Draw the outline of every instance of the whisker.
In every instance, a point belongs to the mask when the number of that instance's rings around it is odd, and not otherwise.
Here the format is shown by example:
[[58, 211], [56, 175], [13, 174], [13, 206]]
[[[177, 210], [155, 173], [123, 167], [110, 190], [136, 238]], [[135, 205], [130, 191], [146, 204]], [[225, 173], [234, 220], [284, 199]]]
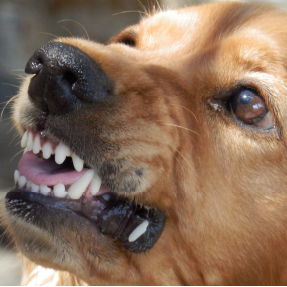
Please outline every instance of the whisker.
[[75, 37], [74, 36], [71, 31], [67, 28], [63, 26], [60, 27], [64, 29], [67, 31], [69, 32], [67, 33], [69, 33], [71, 37]]
[[14, 155], [10, 161], [10, 164], [12, 162], [14, 158], [20, 154], [22, 152], [24, 152], [24, 149], [21, 150]]
[[177, 149], [177, 151], [182, 157], [184, 159], [191, 169], [192, 169], [192, 167], [189, 162], [183, 154]]
[[10, 86], [14, 87], [19, 88], [19, 85], [16, 85], [8, 83], [1, 83], [4, 85]]
[[[16, 73], [15, 73], [12, 71], [10, 71], [10, 74], [14, 76], [17, 76], [19, 80], [20, 79], [26, 79], [26, 77], [22, 75], [20, 75]], [[24, 71], [23, 70], [23, 72], [24, 72]]]
[[47, 32], [39, 32], [39, 34], [44, 34], [45, 35], [52, 36], [53, 38], [57, 38], [59, 37], [55, 35]]
[[90, 40], [89, 34], [88, 33], [86, 29], [82, 24], [77, 21], [70, 19], [64, 19], [57, 22], [58, 23], [62, 23], [60, 22], [68, 21], [73, 22], [77, 24], [84, 30], [88, 40]]
[[181, 126], [173, 124], [167, 123], [162, 123], [162, 124], [170, 126], [172, 126], [186, 130], [196, 134], [196, 135], [200, 136], [201, 135], [196, 132], [188, 128]]
[[15, 100], [17, 96], [13, 96], [12, 98], [8, 100], [2, 110], [0, 117], [1, 121], [3, 118], [3, 114], [6, 108], [11, 102]]
[[138, 13], [138, 14], [147, 16], [146, 12], [145, 12], [138, 10], [130, 10], [128, 11], [124, 11], [112, 14], [112, 16], [116, 16], [121, 14], [132, 13]]
[[184, 106], [176, 104], [172, 104], [173, 106], [177, 106], [182, 108], [186, 110], [193, 115], [197, 122], [199, 123], [198, 119], [197, 118], [193, 112], [191, 110]]

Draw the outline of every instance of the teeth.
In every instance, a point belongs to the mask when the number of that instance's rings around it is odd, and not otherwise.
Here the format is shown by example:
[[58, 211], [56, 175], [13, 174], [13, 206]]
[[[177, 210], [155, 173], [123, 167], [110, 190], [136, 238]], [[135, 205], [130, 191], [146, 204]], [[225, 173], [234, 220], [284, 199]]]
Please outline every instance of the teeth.
[[31, 185], [31, 191], [37, 193], [38, 193], [40, 189], [39, 185], [37, 185], [33, 183]]
[[71, 185], [68, 190], [68, 196], [72, 199], [79, 199], [83, 194], [89, 185], [92, 180], [94, 175], [94, 171], [90, 169], [80, 178]]
[[26, 188], [27, 190], [31, 190], [31, 188], [32, 182], [28, 180], [27, 179]]
[[[101, 180], [98, 174], [91, 169], [87, 169], [83, 175], [69, 187], [67, 192], [64, 185], [60, 183], [56, 184], [52, 189], [45, 185], [37, 185], [31, 181], [27, 180], [25, 177], [20, 175], [19, 171], [15, 170], [14, 177], [15, 185], [30, 191], [38, 193], [39, 192], [46, 195], [53, 191], [54, 196], [61, 198], [68, 197], [72, 199], [79, 199], [87, 189], [90, 186], [89, 190], [90, 194], [95, 195], [99, 192], [101, 185]], [[43, 159], [49, 159], [53, 153], [55, 156], [55, 162], [58, 164], [62, 164], [69, 155], [72, 159], [75, 170], [79, 172], [83, 171], [84, 167], [84, 161], [70, 150], [67, 146], [60, 142], [57, 146], [53, 143], [51, 141], [42, 139], [39, 133], [35, 133], [28, 130], [23, 135], [21, 142], [21, 147], [24, 148], [24, 155], [27, 151], [31, 151], [35, 154], [39, 154], [41, 150]]]
[[96, 195], [94, 194], [98, 193], [99, 190], [101, 185], [101, 180], [98, 174], [95, 172], [92, 180], [91, 183], [90, 191], [92, 195]]
[[129, 239], [128, 237], [129, 242], [133, 242], [139, 238], [139, 237], [145, 233], [149, 224], [148, 220], [144, 220], [140, 225], [135, 228], [133, 232], [129, 235]]
[[57, 164], [61, 164], [65, 161], [66, 157], [69, 153], [69, 151], [68, 147], [61, 143], [56, 147], [55, 152], [55, 161]]
[[109, 201], [110, 199], [110, 195], [108, 194], [102, 194], [102, 198], [106, 201]]
[[50, 188], [45, 185], [40, 185], [40, 193], [41, 193], [45, 195], [49, 194], [51, 192], [51, 188]]
[[32, 151], [33, 147], [33, 137], [32, 133], [28, 133], [27, 145], [26, 149], [28, 150], [26, 151]]
[[78, 172], [82, 171], [84, 165], [84, 161], [77, 156], [76, 154], [72, 154], [72, 158], [74, 166], [74, 167]]
[[26, 185], [26, 178], [24, 176], [20, 176], [18, 180], [18, 185], [21, 189], [22, 188]]
[[27, 131], [26, 130], [22, 138], [21, 143], [21, 147], [24, 148], [26, 147], [28, 139]]
[[20, 174], [18, 170], [15, 170], [14, 174], [14, 178], [15, 186], [18, 182], [18, 180], [20, 176]]
[[53, 189], [54, 195], [57, 197], [62, 198], [66, 197], [67, 193], [68, 194], [65, 190], [65, 186], [63, 184], [59, 183], [60, 184], [55, 185]]
[[[101, 184], [101, 180], [97, 173], [95, 173], [93, 169], [88, 169], [83, 175], [83, 176], [76, 181], [69, 187], [67, 192], [64, 184], [60, 183], [56, 184], [53, 189], [47, 186], [42, 184], [38, 185], [29, 180], [27, 180], [25, 176], [21, 176], [18, 170], [15, 170], [14, 177], [15, 185], [26, 190], [36, 193], [40, 193], [45, 195], [49, 194], [59, 198], [69, 197], [72, 199], [79, 199], [84, 193], [90, 185], [89, 191], [92, 195], [96, 195], [100, 189]], [[110, 194], [102, 194], [102, 196], [107, 202], [110, 198]], [[52, 193], [53, 190], [53, 195]]]
[[21, 142], [21, 147], [25, 148], [24, 150], [24, 154], [28, 151], [33, 151], [34, 154], [38, 154], [41, 150], [42, 151], [42, 155], [44, 159], [49, 159], [52, 154], [55, 154], [55, 161], [57, 164], [61, 164], [65, 161], [66, 157], [71, 156], [72, 158], [73, 164], [76, 171], [80, 172], [83, 170], [84, 166], [84, 161], [71, 151], [67, 146], [62, 143], [60, 143], [56, 146], [55, 151], [54, 151], [52, 143], [50, 141], [46, 141], [41, 147], [41, 139], [40, 134], [34, 134], [34, 136], [32, 131], [26, 131], [23, 136]]
[[39, 135], [36, 135], [33, 143], [33, 152], [34, 154], [38, 154], [40, 151], [41, 150], [40, 137]]
[[47, 142], [46, 142], [43, 147], [42, 150], [42, 154], [45, 159], [49, 159], [53, 151], [51, 143]]

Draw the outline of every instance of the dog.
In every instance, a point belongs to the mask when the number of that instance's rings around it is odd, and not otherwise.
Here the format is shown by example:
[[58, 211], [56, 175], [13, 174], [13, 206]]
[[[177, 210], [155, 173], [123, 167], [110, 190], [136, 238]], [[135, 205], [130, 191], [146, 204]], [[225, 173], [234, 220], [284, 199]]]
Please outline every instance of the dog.
[[79, 38], [59, 38], [39, 48], [28, 61], [25, 69], [27, 76], [13, 104], [13, 118], [16, 127], [22, 137], [21, 144], [25, 151], [15, 175], [15, 186], [6, 196], [3, 217], [10, 234], [24, 259], [24, 284], [87, 285], [282, 285], [287, 283], [287, 137], [287, 11], [269, 4], [232, 2], [221, 2], [169, 11], [161, 11], [144, 18], [139, 24], [126, 28], [105, 45]]

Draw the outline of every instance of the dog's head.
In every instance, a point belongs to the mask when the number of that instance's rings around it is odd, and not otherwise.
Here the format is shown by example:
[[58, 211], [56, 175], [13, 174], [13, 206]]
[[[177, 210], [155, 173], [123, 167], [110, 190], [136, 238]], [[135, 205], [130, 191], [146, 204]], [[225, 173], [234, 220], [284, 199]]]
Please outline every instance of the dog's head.
[[18, 247], [25, 256], [38, 264], [58, 270], [64, 270], [90, 284], [268, 284], [287, 283], [287, 155], [286, 144], [287, 110], [287, 17], [285, 13], [269, 5], [229, 2], [158, 13], [123, 31], [106, 46], [82, 39], [68, 38], [57, 39], [36, 51], [27, 64], [26, 69], [28, 76], [14, 104], [14, 123], [23, 136], [22, 143], [26, 150], [15, 173], [16, 187], [6, 195], [6, 221]]

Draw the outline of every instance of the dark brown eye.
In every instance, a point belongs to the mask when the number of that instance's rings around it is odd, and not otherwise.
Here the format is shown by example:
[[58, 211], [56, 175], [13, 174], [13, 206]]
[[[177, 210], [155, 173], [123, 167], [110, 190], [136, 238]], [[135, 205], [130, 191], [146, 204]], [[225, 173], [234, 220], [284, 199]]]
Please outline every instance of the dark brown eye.
[[[236, 93], [231, 99], [229, 104], [232, 111], [235, 116], [241, 121], [246, 124], [261, 127], [267, 129], [272, 128], [273, 126], [272, 118], [264, 100], [258, 94], [258, 93], [250, 89], [245, 89]], [[269, 121], [264, 120], [268, 116]]]
[[130, 38], [126, 37], [128, 38], [124, 38], [119, 41], [119, 43], [132, 47], [135, 47], [136, 45], [136, 43], [134, 39]]

